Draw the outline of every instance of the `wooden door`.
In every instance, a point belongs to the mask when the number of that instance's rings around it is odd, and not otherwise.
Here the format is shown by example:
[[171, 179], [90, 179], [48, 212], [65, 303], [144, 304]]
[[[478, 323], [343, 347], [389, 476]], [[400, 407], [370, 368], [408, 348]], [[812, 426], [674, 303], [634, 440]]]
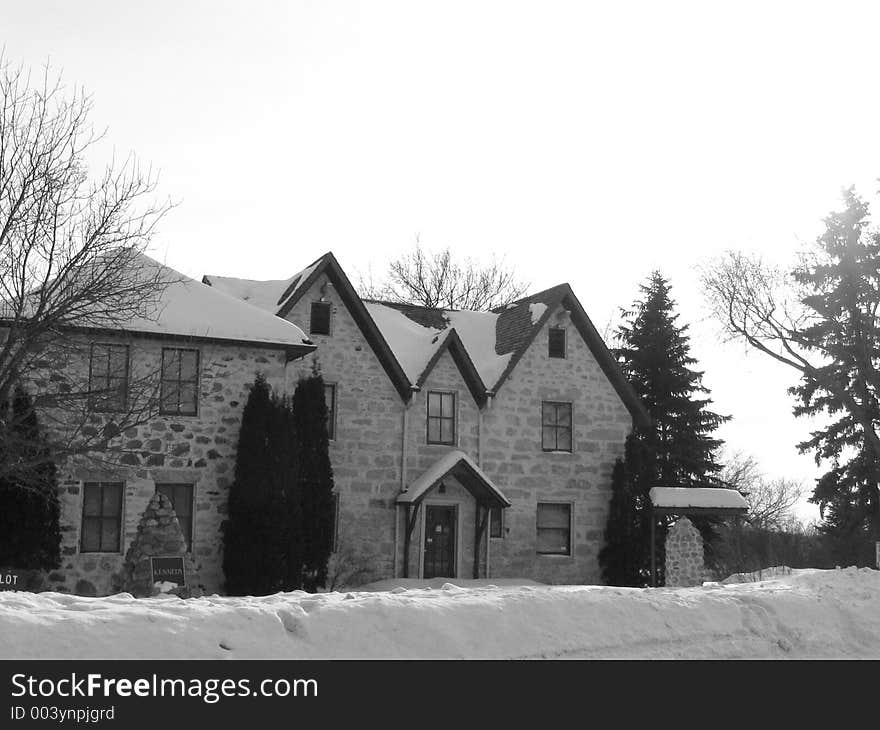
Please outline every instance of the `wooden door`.
[[423, 574], [425, 579], [437, 577], [455, 577], [456, 537], [456, 507], [449, 506], [426, 505], [425, 522], [424, 568]]

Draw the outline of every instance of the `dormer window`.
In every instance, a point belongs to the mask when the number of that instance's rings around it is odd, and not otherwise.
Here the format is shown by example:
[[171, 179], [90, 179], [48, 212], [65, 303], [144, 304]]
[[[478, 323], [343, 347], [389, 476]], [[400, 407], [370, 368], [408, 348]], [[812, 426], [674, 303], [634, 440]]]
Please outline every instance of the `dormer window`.
[[329, 335], [330, 331], [331, 305], [329, 302], [311, 302], [310, 325], [310, 334]]
[[566, 358], [566, 330], [562, 327], [549, 327], [549, 342], [548, 353], [550, 358]]

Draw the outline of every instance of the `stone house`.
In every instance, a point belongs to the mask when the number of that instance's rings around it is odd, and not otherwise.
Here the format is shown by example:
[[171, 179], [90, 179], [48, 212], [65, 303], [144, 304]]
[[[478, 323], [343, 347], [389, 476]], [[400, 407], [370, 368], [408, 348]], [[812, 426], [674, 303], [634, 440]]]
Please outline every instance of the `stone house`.
[[647, 423], [647, 415], [571, 288], [565, 283], [491, 312], [446, 311], [362, 300], [330, 252], [286, 280], [256, 281], [209, 275], [202, 282], [302, 328], [317, 349], [289, 363], [289, 383], [317, 366], [324, 378], [330, 418], [331, 454], [337, 497], [337, 550], [371, 568], [375, 577], [528, 578], [551, 583], [601, 583], [598, 561], [609, 504], [612, 468], [634, 423]]
[[[59, 466], [62, 543], [62, 567], [43, 576], [42, 589], [100, 596], [119, 591], [124, 558], [146, 506], [157, 492], [170, 496], [187, 542], [198, 585], [210, 593], [223, 591], [221, 524], [226, 514], [228, 488], [232, 481], [241, 413], [256, 374], [261, 372], [273, 387], [283, 391], [291, 364], [315, 349], [299, 327], [141, 256], [132, 264], [157, 268], [168, 285], [154, 311], [114, 329], [74, 328], [66, 334], [67, 384], [81, 382], [81, 391], [102, 394], [89, 402], [87, 415], [74, 425], [87, 437], [118, 421], [128, 419], [116, 442], [118, 449], [99, 458], [70, 458]], [[64, 428], [71, 413], [44, 413], [43, 423], [52, 428]], [[30, 375], [32, 386], [42, 392], [53, 387], [53, 379], [38, 371]], [[46, 358], [59, 356], [49, 351]]]

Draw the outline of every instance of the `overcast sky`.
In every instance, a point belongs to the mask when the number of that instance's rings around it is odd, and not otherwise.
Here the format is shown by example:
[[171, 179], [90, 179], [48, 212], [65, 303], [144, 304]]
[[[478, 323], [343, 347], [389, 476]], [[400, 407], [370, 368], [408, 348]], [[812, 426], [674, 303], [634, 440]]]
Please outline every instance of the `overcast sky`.
[[840, 189], [852, 183], [873, 200], [880, 175], [880, 104], [876, 81], [880, 52], [877, 4], [609, 2], [336, 2], [217, 2], [32, 2], [3, 4], [0, 33], [9, 60], [38, 68], [49, 59], [71, 85], [81, 85], [94, 96], [93, 122], [109, 129], [104, 153], [134, 153], [160, 171], [160, 192], [180, 203], [163, 222], [155, 249], [166, 262], [193, 277], [208, 273], [254, 278], [284, 278], [331, 249], [353, 279], [370, 268], [377, 273], [419, 236], [423, 244], [481, 258], [501, 257], [537, 290], [568, 280], [601, 332], [633, 298], [654, 267], [669, 278], [717, 409], [734, 417], [720, 432], [732, 448], [755, 454], [767, 475], [797, 477], [809, 484], [820, 472], [809, 456], [798, 456], [794, 444], [808, 435], [809, 424], [790, 415], [792, 373], [737, 346], [721, 344], [702, 298], [695, 266], [728, 248], [758, 250], [783, 263], [821, 230], [821, 219], [840, 203]]

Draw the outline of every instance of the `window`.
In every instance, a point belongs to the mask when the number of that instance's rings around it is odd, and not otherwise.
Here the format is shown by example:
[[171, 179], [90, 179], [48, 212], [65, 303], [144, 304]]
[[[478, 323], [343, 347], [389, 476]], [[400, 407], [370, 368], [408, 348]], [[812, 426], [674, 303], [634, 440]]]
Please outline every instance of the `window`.
[[328, 438], [332, 440], [336, 438], [336, 385], [325, 383], [324, 388], [325, 399], [327, 410], [327, 428]]
[[455, 443], [455, 394], [429, 391], [428, 395], [427, 440], [428, 444], [446, 444], [451, 445]]
[[123, 482], [94, 482], [83, 484], [83, 507], [80, 552], [121, 552], [121, 528], [123, 493]]
[[188, 552], [192, 550], [193, 520], [193, 498], [194, 492], [193, 485], [172, 483], [160, 484], [156, 483], [156, 492], [166, 496], [171, 500], [172, 506], [178, 519], [186, 544]]
[[503, 509], [500, 507], [492, 507], [490, 510], [490, 529], [489, 533], [491, 538], [503, 538]]
[[310, 334], [330, 335], [331, 304], [329, 302], [311, 302], [310, 325]]
[[554, 402], [546, 402], [542, 402], [542, 447], [544, 451], [572, 451], [572, 403]]
[[199, 358], [198, 350], [171, 348], [163, 348], [162, 355], [161, 394], [160, 413], [164, 415], [196, 415], [198, 402]]
[[126, 407], [128, 384], [129, 350], [127, 345], [95, 343], [91, 345], [89, 375], [89, 404], [94, 411], [122, 411]]
[[566, 332], [565, 328], [559, 327], [549, 327], [548, 353], [550, 358], [566, 358]]
[[560, 555], [571, 555], [571, 504], [563, 503], [537, 503], [537, 535], [536, 550], [537, 554]]

